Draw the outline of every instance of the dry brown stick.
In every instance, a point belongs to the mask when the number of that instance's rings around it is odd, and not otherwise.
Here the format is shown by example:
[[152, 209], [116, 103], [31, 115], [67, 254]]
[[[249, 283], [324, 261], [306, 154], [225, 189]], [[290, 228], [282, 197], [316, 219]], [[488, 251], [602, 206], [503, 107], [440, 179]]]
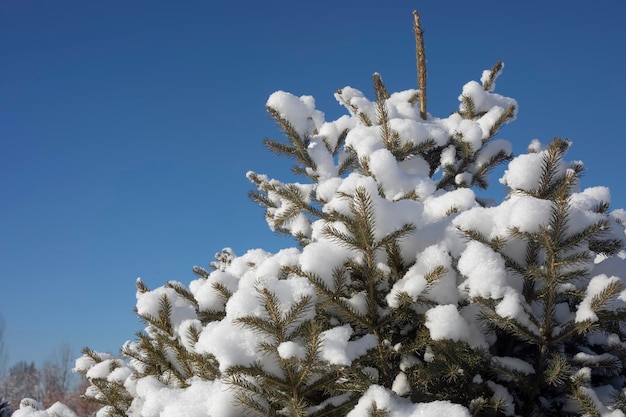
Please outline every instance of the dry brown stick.
[[426, 89], [426, 66], [425, 51], [423, 37], [423, 32], [420, 25], [418, 12], [414, 9], [413, 13], [414, 17], [414, 29], [416, 44], [417, 72], [418, 70], [418, 87], [420, 91], [420, 115], [423, 120], [426, 120], [427, 116], [426, 103], [427, 94]]

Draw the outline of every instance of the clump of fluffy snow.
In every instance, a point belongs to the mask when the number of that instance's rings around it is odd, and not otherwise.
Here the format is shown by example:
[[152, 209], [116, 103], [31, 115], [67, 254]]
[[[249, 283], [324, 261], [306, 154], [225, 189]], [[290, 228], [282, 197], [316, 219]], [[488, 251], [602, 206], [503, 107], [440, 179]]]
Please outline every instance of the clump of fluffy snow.
[[[258, 345], [264, 341], [263, 335], [238, 323], [236, 319], [247, 316], [254, 316], [268, 318], [263, 306], [264, 300], [260, 292], [268, 291], [276, 296], [280, 303], [280, 308], [284, 314], [296, 303], [305, 297], [310, 298], [310, 306], [314, 305], [316, 298], [315, 290], [308, 280], [301, 278], [295, 278], [287, 280], [280, 280], [273, 276], [263, 276], [263, 266], [268, 263], [275, 264], [275, 259], [271, 258], [259, 265], [253, 280], [244, 280], [235, 294], [231, 297], [226, 306], [227, 317], [220, 321], [214, 321], [205, 326], [201, 333], [195, 348], [197, 352], [213, 354], [220, 364], [220, 370], [225, 371], [231, 366], [238, 365], [251, 365], [259, 356]], [[302, 315], [293, 323], [293, 327], [313, 318], [316, 310], [312, 307], [303, 311]]]
[[400, 397], [393, 392], [377, 385], [372, 385], [361, 397], [356, 405], [347, 415], [347, 417], [360, 417], [367, 416], [372, 406], [382, 410], [386, 410], [389, 416], [408, 417], [470, 417], [471, 415], [468, 409], [460, 405], [451, 403], [447, 401], [436, 401], [428, 403], [422, 403], [414, 404], [410, 400]]
[[293, 358], [304, 359], [306, 356], [306, 349], [298, 343], [292, 341], [288, 341], [280, 344], [277, 349], [279, 356], [283, 359], [289, 359]]
[[410, 393], [410, 384], [406, 375], [404, 372], [399, 372], [393, 382], [392, 387], [392, 391], [401, 397]]
[[194, 378], [189, 381], [190, 385], [185, 388], [172, 388], [162, 383], [152, 376], [148, 376], [138, 380], [136, 388], [136, 396], [127, 412], [129, 416], [163, 416], [172, 417], [176, 416], [197, 417], [232, 417], [239, 416], [242, 412], [234, 404], [233, 391], [228, 385], [224, 385], [220, 380], [207, 381]]
[[236, 291], [240, 279], [231, 273], [220, 271], [215, 271], [211, 274], [209, 279], [199, 279], [192, 281], [189, 285], [190, 290], [198, 302], [199, 308], [203, 311], [224, 311], [225, 304], [221, 295], [215, 288], [216, 284], [222, 286], [232, 292]]
[[337, 101], [345, 107], [349, 111], [352, 116], [357, 116], [359, 112], [363, 114], [370, 120], [376, 120], [376, 107], [374, 103], [367, 99], [362, 92], [352, 87], [347, 86], [334, 94]]
[[111, 373], [113, 369], [123, 366], [123, 362], [119, 359], [108, 359], [94, 365], [87, 371], [86, 376], [87, 378], [102, 379], [106, 379]]
[[[331, 242], [327, 239], [321, 240], [311, 243], [304, 248], [300, 257], [300, 266], [304, 272], [315, 274], [322, 279], [329, 288], [334, 289], [333, 273], [335, 268], [339, 267], [347, 259], [358, 256], [354, 251], [341, 245]], [[320, 262], [321, 258], [325, 261]]]
[[515, 416], [514, 400], [512, 396], [507, 389], [503, 386], [492, 381], [487, 381], [488, 387], [492, 390], [494, 394], [494, 398], [498, 400], [502, 405], [505, 415], [510, 416]]
[[[452, 260], [448, 252], [439, 245], [432, 245], [417, 255], [417, 261], [406, 273], [401, 279], [396, 282], [386, 298], [387, 302], [391, 308], [399, 308], [398, 300], [401, 293], [405, 293], [415, 299], [422, 295], [426, 298], [443, 304], [456, 303], [460, 299], [460, 295], [456, 287], [456, 275], [452, 266]], [[443, 268], [446, 270], [439, 279], [429, 286], [425, 276], [437, 268]]]
[[[75, 360], [75, 366], [73, 369], [74, 372], [86, 372], [97, 363], [88, 355], [83, 355]], [[113, 355], [103, 352], [93, 352], [103, 360], [107, 360], [114, 359]]]
[[256, 360], [258, 352], [256, 350], [258, 340], [255, 333], [230, 320], [223, 320], [209, 323], [204, 328], [194, 349], [200, 353], [210, 353], [219, 361], [220, 367], [220, 371], [225, 372], [230, 366], [241, 365], [250, 365]]
[[615, 210], [614, 210], [610, 213], [612, 217], [619, 221], [623, 226], [626, 226], [626, 210], [622, 209], [617, 209]]
[[[386, 149], [379, 149], [370, 154], [370, 168], [373, 174], [385, 190], [387, 198], [391, 200], [396, 200], [413, 191], [422, 196], [430, 195], [434, 191], [435, 187], [434, 183], [428, 176], [429, 165], [420, 157], [413, 158], [402, 165], [398, 164], [394, 156]], [[409, 167], [409, 172], [404, 171]]]
[[455, 166], [457, 162], [456, 153], [456, 148], [454, 145], [450, 145], [444, 149], [441, 153], [440, 158], [440, 163], [442, 167], [451, 167]]
[[311, 96], [304, 95], [299, 97], [287, 92], [279, 91], [271, 94], [265, 105], [279, 112], [281, 118], [288, 120], [300, 136], [304, 137], [310, 135], [320, 127], [322, 126], [324, 119], [324, 114], [315, 108], [315, 99]]
[[455, 226], [464, 231], [475, 231], [489, 239], [499, 238], [505, 240], [504, 253], [521, 264], [525, 264], [525, 242], [519, 239], [509, 239], [512, 229], [528, 233], [537, 233], [541, 227], [549, 224], [553, 210], [553, 205], [549, 200], [545, 200], [526, 195], [512, 194], [499, 205], [492, 207], [474, 207], [459, 214], [452, 222]]
[[311, 175], [318, 176], [320, 180], [336, 177], [338, 173], [338, 170], [332, 154], [327, 150], [328, 139], [320, 134], [311, 137], [307, 148], [307, 152], [311, 158], [316, 168], [310, 168], [309, 172]]
[[496, 72], [494, 74], [492, 70], [484, 70], [482, 73], [480, 80], [484, 87], [491, 78], [491, 83], [490, 87], [487, 91], [492, 91], [495, 89], [497, 76], [498, 77], [500, 75], [504, 67], [504, 63], [500, 62], [499, 70]]
[[477, 206], [475, 193], [469, 188], [460, 188], [446, 192], [438, 192], [427, 197], [424, 201], [424, 221], [429, 223], [441, 220], [449, 216], [453, 213], [466, 211], [470, 208]]
[[331, 364], [350, 366], [353, 360], [363, 355], [369, 350], [377, 346], [378, 339], [373, 334], [368, 334], [358, 339], [350, 341], [353, 331], [350, 325], [343, 325], [323, 332], [321, 338], [323, 343], [320, 354], [322, 358]]
[[509, 163], [508, 168], [499, 182], [505, 185], [512, 189], [518, 189], [531, 191], [537, 188], [542, 174], [541, 168], [543, 161], [543, 153], [532, 153], [518, 156]]
[[[548, 150], [544, 148], [538, 141], [533, 141], [529, 148], [534, 152], [520, 155], [513, 159], [509, 164], [504, 174], [499, 182], [514, 190], [519, 190], [530, 191], [537, 190], [541, 182], [548, 154]], [[554, 178], [562, 177], [575, 165], [581, 165], [580, 161], [571, 163], [561, 162], [560, 164], [551, 166], [554, 170]]]
[[482, 146], [483, 131], [479, 123], [473, 120], [463, 118], [459, 113], [455, 113], [443, 120], [444, 125], [446, 126], [447, 130], [451, 132], [453, 136], [460, 138], [464, 142], [468, 143], [474, 153], [479, 150]]
[[621, 283], [621, 279], [615, 276], [609, 277], [605, 274], [601, 274], [593, 277], [589, 282], [585, 295], [585, 297], [579, 305], [576, 312], [575, 321], [578, 322], [583, 322], [588, 320], [594, 322], [598, 320], [598, 317], [592, 307], [592, 302], [594, 298], [608, 287], [610, 284]]
[[484, 348], [489, 345], [484, 335], [477, 318], [479, 311], [474, 305], [470, 305], [459, 310], [456, 305], [447, 304], [449, 305], [438, 305], [426, 311], [425, 315], [426, 319], [425, 326], [429, 329], [432, 340], [450, 340], [467, 342], [470, 346]]
[[523, 324], [534, 333], [539, 334], [539, 330], [535, 324], [531, 320], [528, 312], [529, 308], [523, 298], [520, 292], [516, 291], [510, 287], [506, 287], [502, 298], [496, 307], [496, 313], [502, 317], [516, 320], [518, 322]]
[[458, 262], [458, 268], [461, 273], [466, 279], [461, 283], [460, 288], [468, 293], [469, 297], [474, 297], [493, 298], [498, 299], [503, 297], [509, 285], [507, 279], [507, 274], [504, 260], [501, 255], [497, 253], [490, 248], [476, 241], [470, 241]]
[[42, 404], [35, 400], [28, 398], [22, 400], [20, 403], [20, 408], [13, 413], [12, 416], [17, 417], [78, 417], [77, 414], [68, 407], [60, 402], [56, 402], [47, 409], [44, 408]]
[[612, 224], [605, 229], [605, 238], [611, 238], [623, 241], [626, 236], [623, 225], [620, 225], [617, 217], [615, 215], [620, 211], [612, 212], [610, 217], [607, 219], [604, 213], [598, 213], [596, 208], [605, 205], [609, 205], [611, 201], [611, 196], [608, 187], [591, 187], [572, 194], [569, 199], [570, 212], [568, 222], [568, 233], [573, 234], [581, 231], [590, 226], [599, 222], [607, 220]]
[[324, 139], [331, 149], [337, 148], [338, 141], [341, 134], [346, 130], [348, 130], [356, 126], [357, 120], [347, 115], [342, 115], [337, 120], [323, 123], [321, 127], [319, 128], [318, 135]]
[[464, 96], [472, 99], [476, 113], [488, 112], [493, 108], [497, 108], [506, 109], [514, 105], [515, 109], [514, 116], [516, 116], [518, 107], [516, 100], [498, 94], [492, 93], [483, 89], [482, 85], [475, 81], [471, 81], [463, 86], [461, 97], [459, 95], [459, 101], [461, 102], [460, 109], [461, 111], [465, 111], [463, 100]]
[[[376, 239], [381, 239], [400, 228], [406, 224], [422, 224], [421, 218], [423, 211], [423, 204], [418, 201], [406, 199], [395, 201], [383, 197], [379, 194], [377, 182], [373, 178], [352, 173], [344, 179], [337, 192], [342, 194], [334, 198], [324, 206], [324, 211], [329, 213], [336, 212], [352, 217], [351, 207], [359, 208], [361, 204], [357, 197], [357, 193], [363, 192], [369, 197], [374, 213], [374, 234]], [[430, 179], [424, 179], [417, 187], [422, 192], [429, 194], [434, 190], [434, 185]], [[324, 228], [314, 225], [312, 236], [318, 241], [322, 240]], [[342, 227], [340, 223], [336, 225]]]
[[454, 220], [454, 224], [462, 230], [476, 230], [488, 238], [492, 239], [496, 237], [506, 237], [512, 228], [529, 233], [536, 233], [542, 225], [547, 225], [550, 221], [553, 207], [550, 201], [524, 195], [514, 194], [497, 206], [488, 208], [480, 207], [462, 212]]
[[502, 139], [490, 140], [487, 145], [483, 149], [479, 156], [477, 157], [476, 162], [477, 167], [481, 167], [488, 163], [495, 156], [500, 153], [503, 153], [507, 155], [513, 155], [512, 144], [508, 141]]
[[469, 333], [468, 324], [459, 313], [455, 305], [447, 304], [449, 305], [439, 305], [430, 309], [426, 313], [426, 320], [425, 325], [430, 331], [431, 339], [438, 340], [448, 339], [456, 341], [469, 341]]
[[525, 375], [534, 374], [535, 370], [532, 365], [522, 359], [511, 357], [494, 356], [491, 358], [492, 362], [493, 362], [504, 368], [521, 373]]
[[174, 288], [160, 287], [153, 290], [145, 292], [137, 291], [137, 301], [136, 305], [137, 313], [142, 316], [157, 318], [159, 314], [163, 302], [166, 298], [172, 305], [172, 311], [170, 317], [171, 324], [175, 329], [183, 320], [196, 318], [195, 308], [187, 301], [178, 296]]

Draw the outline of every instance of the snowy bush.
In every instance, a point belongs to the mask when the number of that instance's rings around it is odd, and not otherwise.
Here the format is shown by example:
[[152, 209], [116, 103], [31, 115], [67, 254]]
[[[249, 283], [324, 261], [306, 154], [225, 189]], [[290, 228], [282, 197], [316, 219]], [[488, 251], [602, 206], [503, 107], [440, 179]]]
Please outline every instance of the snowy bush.
[[[533, 141], [527, 153], [513, 159], [511, 144], [497, 137], [499, 129], [518, 115], [516, 101], [492, 92], [502, 67], [500, 63], [463, 87], [458, 111], [443, 119], [425, 113], [418, 89], [389, 94], [378, 74], [374, 75], [374, 99], [349, 86], [334, 94], [348, 114], [327, 122], [311, 96], [298, 97], [280, 90], [269, 97], [266, 108], [286, 135], [286, 142], [266, 140], [269, 150], [292, 159], [303, 182], [283, 182], [251, 171], [246, 175], [258, 189], [250, 196], [264, 207], [270, 229], [293, 236], [299, 245], [272, 254], [257, 248], [237, 257], [229, 248], [217, 254], [211, 272], [195, 266], [196, 279], [187, 284], [173, 281], [151, 291], [137, 281], [137, 312], [147, 326], [136, 340], [125, 343], [122, 359], [88, 350], [75, 366], [92, 383], [85, 395], [103, 406], [98, 416], [393, 416], [559, 415], [623, 416], [626, 411], [625, 371], [626, 263], [624, 252], [624, 210], [609, 211], [610, 191], [602, 187], [579, 189], [583, 163], [564, 160], [570, 142], [558, 138], [546, 145]], [[474, 189], [489, 187], [488, 174], [496, 165], [510, 162], [500, 182], [510, 190], [501, 203], [490, 205], [475, 195]]]
[[14, 417], [77, 417], [76, 413], [60, 402], [53, 403], [49, 408], [45, 409], [41, 403], [35, 400], [26, 398], [20, 402], [20, 408], [11, 415]]

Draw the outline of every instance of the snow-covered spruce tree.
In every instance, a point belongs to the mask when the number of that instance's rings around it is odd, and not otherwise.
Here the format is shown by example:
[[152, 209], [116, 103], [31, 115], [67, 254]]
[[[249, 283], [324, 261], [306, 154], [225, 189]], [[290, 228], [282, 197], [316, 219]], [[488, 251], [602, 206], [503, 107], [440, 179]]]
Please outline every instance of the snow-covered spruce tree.
[[[374, 100], [348, 86], [334, 95], [349, 114], [327, 122], [310, 97], [276, 91], [267, 102], [267, 109], [285, 134], [286, 141], [265, 140], [270, 151], [293, 159], [300, 182], [284, 182], [251, 172], [247, 176], [258, 188], [250, 196], [266, 209], [265, 217], [272, 230], [293, 236], [300, 246], [271, 254], [257, 248], [238, 257], [228, 248], [217, 254], [211, 272], [195, 266], [196, 279], [188, 285], [173, 281], [152, 291], [137, 281], [137, 312], [147, 327], [121, 349], [126, 361], [86, 349], [75, 368], [92, 382], [85, 396], [103, 405], [100, 416], [360, 416], [581, 415], [624, 416], [624, 294], [623, 211], [608, 212], [609, 194], [605, 188], [578, 190], [581, 163], [569, 164], [562, 159], [569, 142], [557, 139], [545, 148], [534, 142], [529, 153], [512, 159], [511, 144], [495, 137], [502, 126], [516, 118], [517, 102], [493, 92], [502, 63], [484, 72], [480, 83], [472, 81], [463, 86], [458, 111], [442, 119], [427, 113], [425, 60], [419, 20], [415, 14], [419, 88], [390, 94], [378, 74], [374, 75]], [[473, 188], [487, 188], [490, 169], [510, 159], [508, 170], [501, 180], [511, 191], [499, 205], [489, 205], [475, 196]]]
[[[518, 157], [510, 164], [501, 181], [510, 189], [507, 199], [496, 207], [475, 209], [460, 214], [453, 222], [471, 240], [458, 262], [458, 269], [465, 278], [460, 287], [469, 294], [467, 301], [479, 306], [482, 322], [493, 330], [494, 341], [490, 345], [492, 377], [507, 398], [511, 411], [521, 415], [624, 415], [617, 411], [610, 413], [610, 404], [626, 411], [624, 384], [626, 299], [623, 280], [626, 267], [623, 254], [617, 256], [623, 247], [623, 210], [608, 214], [610, 197], [607, 188], [597, 187], [579, 191], [579, 179], [584, 167], [581, 162], [566, 163], [563, 158], [570, 142], [557, 138], [544, 148], [538, 141], [532, 143], [528, 154]], [[484, 262], [477, 265], [475, 258]]]

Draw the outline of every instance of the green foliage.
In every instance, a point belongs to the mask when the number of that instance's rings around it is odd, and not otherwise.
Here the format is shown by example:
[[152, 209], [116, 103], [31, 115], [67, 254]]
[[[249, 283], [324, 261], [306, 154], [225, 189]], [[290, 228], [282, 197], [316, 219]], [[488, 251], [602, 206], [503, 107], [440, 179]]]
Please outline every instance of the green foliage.
[[[127, 417], [126, 412], [132, 401], [133, 397], [126, 389], [121, 381], [111, 381], [104, 377], [88, 375], [86, 370], [77, 370], [86, 377], [91, 385], [91, 391], [86, 394], [84, 398], [89, 401], [101, 405], [106, 411], [106, 417]], [[117, 368], [123, 366], [122, 360], [107, 360], [103, 358], [97, 353], [88, 348], [83, 348], [83, 354], [90, 359], [97, 365], [103, 365], [108, 367], [109, 372], [113, 371]]]
[[[597, 253], [614, 254], [624, 244], [604, 235], [609, 228], [606, 216], [577, 232], [571, 221], [572, 204], [570, 197], [582, 173], [582, 165], [575, 163], [563, 170], [563, 158], [570, 143], [557, 137], [548, 147], [543, 158], [542, 171], [537, 188], [529, 190], [516, 189], [510, 191], [549, 201], [552, 207], [550, 222], [540, 227], [537, 232], [530, 233], [511, 228], [504, 240], [516, 240], [525, 242], [526, 258], [524, 263], [515, 262], [507, 253], [505, 245], [491, 241], [476, 230], [463, 230], [467, 237], [489, 246], [503, 257], [509, 270], [523, 280], [523, 300], [528, 321], [524, 322], [497, 314], [498, 300], [476, 297], [473, 301], [483, 307], [482, 319], [498, 337], [491, 349], [493, 355], [519, 358], [532, 366], [533, 373], [526, 375], [510, 373], [504, 368], [492, 367], [498, 382], [506, 386], [516, 399], [516, 412], [525, 415], [579, 415], [579, 411], [566, 411], [569, 397], [575, 399], [579, 407], [588, 415], [600, 416], [591, 388], [598, 385], [609, 384], [619, 391], [623, 382], [624, 349], [622, 344], [604, 345], [590, 342], [590, 336], [614, 334], [621, 341], [626, 340], [624, 324], [626, 310], [609, 308], [624, 289], [620, 280], [611, 281], [589, 300], [589, 309], [598, 319], [576, 320], [576, 312], [586, 295], [584, 283], [589, 283], [588, 271]], [[565, 308], [571, 312], [565, 320], [561, 319]], [[590, 378], [584, 378], [585, 372], [589, 372]]]
[[[225, 376], [237, 390], [236, 399], [249, 411], [261, 416], [280, 416], [286, 413], [290, 416], [319, 416], [334, 415], [351, 404], [349, 397], [339, 402], [327, 402], [325, 406], [311, 408], [327, 399], [329, 393], [338, 392], [337, 382], [341, 374], [340, 367], [330, 366], [319, 358], [319, 350], [322, 343], [321, 336], [322, 327], [319, 322], [305, 320], [303, 316], [315, 307], [310, 297], [303, 297], [287, 309], [283, 308], [277, 296], [267, 289], [259, 288], [258, 292], [263, 301], [266, 316], [260, 317], [255, 315], [242, 317], [236, 320], [239, 324], [261, 334], [264, 340], [258, 347], [261, 356], [259, 361], [249, 366], [234, 366], [229, 369]], [[263, 362], [276, 364], [271, 370], [263, 366]]]
[[[175, 333], [171, 321], [173, 305], [167, 295], [163, 295], [160, 300], [158, 316], [139, 315], [147, 326], [147, 330], [136, 334], [138, 342], [125, 345], [122, 351], [124, 355], [141, 365], [137, 367], [137, 377], [152, 375], [156, 377], [163, 383], [184, 387], [191, 376], [198, 376], [204, 379], [214, 379], [220, 375], [217, 362], [212, 355], [196, 353], [187, 349]], [[180, 284], [169, 283], [165, 286], [173, 289], [183, 298], [193, 304], [200, 318], [204, 318], [208, 322], [222, 317], [224, 313], [201, 312], [192, 294]], [[187, 337], [189, 343], [193, 344], [197, 342], [201, 328], [191, 326], [188, 330]], [[140, 292], [146, 292], [148, 288], [138, 279], [137, 287]]]
[[[353, 112], [364, 126], [378, 126], [380, 130], [381, 140], [397, 161], [405, 161], [418, 156], [422, 157], [430, 166], [430, 174], [433, 178], [440, 173], [441, 156], [445, 149], [454, 149], [456, 164], [444, 166], [441, 177], [437, 181], [437, 188], [450, 190], [461, 187], [467, 188], [476, 186], [483, 189], [488, 187], [488, 174], [497, 166], [511, 159], [512, 155], [504, 150], [482, 157], [488, 150], [487, 144], [493, 139], [503, 125], [514, 118], [515, 110], [514, 106], [505, 109], [491, 128], [489, 135], [482, 140], [482, 147], [477, 150], [464, 140], [460, 132], [451, 135], [447, 143], [438, 145], [433, 139], [416, 142], [403, 138], [391, 127], [387, 109], [390, 96], [380, 76], [376, 73], [373, 78], [377, 119], [373, 120], [356, 104], [345, 97], [342, 89], [337, 92], [336, 98]], [[292, 233], [288, 226], [298, 215], [303, 214], [310, 220], [321, 219], [332, 221], [320, 208], [325, 202], [312, 193], [303, 194], [303, 189], [293, 184], [284, 184], [255, 173], [249, 173], [248, 178], [257, 186], [258, 190], [250, 192], [250, 198], [266, 209], [266, 219], [273, 229], [279, 233], [294, 235], [302, 247], [311, 242], [309, 236], [301, 233]], [[287, 144], [271, 139], [265, 139], [264, 143], [270, 151], [280, 156], [287, 157], [295, 161], [292, 171], [315, 182], [320, 178], [315, 173], [318, 167], [308, 152], [312, 137], [302, 135], [277, 110], [267, 106], [268, 111], [286, 136]], [[352, 172], [358, 172], [372, 177], [368, 159], [359, 157], [354, 149], [349, 146], [344, 146], [349, 131], [347, 129], [341, 132], [335, 145], [331, 146], [328, 138], [321, 137], [330, 156], [338, 162], [338, 176], [344, 176]], [[470, 96], [464, 98], [462, 107], [466, 109], [458, 112], [466, 119], [476, 120], [485, 114], [476, 114], [467, 109], [475, 107]], [[490, 74], [488, 83], [493, 84], [501, 70], [502, 64], [497, 62]], [[408, 199], [416, 200], [421, 197], [412, 191], [395, 200]], [[459, 174], [470, 173], [467, 181], [458, 182]], [[385, 198], [385, 189], [379, 184], [379, 194]], [[279, 216], [275, 214], [279, 208], [283, 207]], [[409, 97], [409, 103], [414, 104]]]

